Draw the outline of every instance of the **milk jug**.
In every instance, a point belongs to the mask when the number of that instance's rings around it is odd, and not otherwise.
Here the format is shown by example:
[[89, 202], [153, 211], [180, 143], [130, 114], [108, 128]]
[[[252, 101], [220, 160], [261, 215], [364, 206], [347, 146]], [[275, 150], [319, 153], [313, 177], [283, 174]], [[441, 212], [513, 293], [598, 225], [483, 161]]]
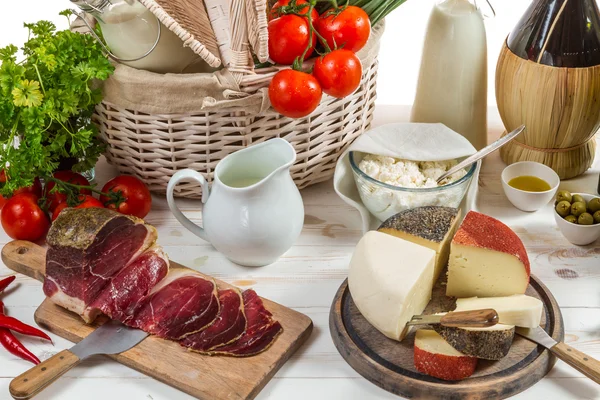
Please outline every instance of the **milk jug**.
[[183, 41], [173, 32], [167, 28], [142, 4], [136, 0], [70, 0], [83, 11], [92, 15], [100, 25], [104, 39], [109, 49], [109, 53], [115, 60], [132, 67], [159, 73], [210, 72], [214, 70], [188, 47], [184, 47]]
[[442, 123], [467, 138], [476, 149], [485, 147], [487, 139], [487, 57], [486, 34], [481, 11], [468, 0], [441, 0], [435, 4], [430, 16], [425, 39], [417, 88], [417, 92], [411, 115], [411, 122]]

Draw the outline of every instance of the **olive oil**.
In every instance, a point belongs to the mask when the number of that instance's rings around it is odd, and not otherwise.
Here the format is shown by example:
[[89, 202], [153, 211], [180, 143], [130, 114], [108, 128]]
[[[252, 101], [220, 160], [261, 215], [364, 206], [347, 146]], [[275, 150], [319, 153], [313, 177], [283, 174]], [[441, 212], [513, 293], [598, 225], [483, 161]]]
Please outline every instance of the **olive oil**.
[[511, 179], [508, 183], [508, 185], [515, 188], [519, 190], [531, 192], [541, 192], [550, 190], [551, 186], [547, 182], [540, 178], [533, 176], [521, 176]]

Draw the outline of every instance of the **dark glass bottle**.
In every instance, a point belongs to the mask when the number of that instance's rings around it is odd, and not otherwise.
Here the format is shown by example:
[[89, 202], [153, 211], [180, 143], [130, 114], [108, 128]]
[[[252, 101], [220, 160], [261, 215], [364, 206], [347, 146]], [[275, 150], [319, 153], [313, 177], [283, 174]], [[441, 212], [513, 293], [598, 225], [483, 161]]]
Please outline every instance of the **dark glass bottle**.
[[507, 44], [510, 50], [519, 57], [550, 66], [575, 68], [600, 65], [600, 13], [595, 0], [534, 0], [517, 25], [508, 37]]

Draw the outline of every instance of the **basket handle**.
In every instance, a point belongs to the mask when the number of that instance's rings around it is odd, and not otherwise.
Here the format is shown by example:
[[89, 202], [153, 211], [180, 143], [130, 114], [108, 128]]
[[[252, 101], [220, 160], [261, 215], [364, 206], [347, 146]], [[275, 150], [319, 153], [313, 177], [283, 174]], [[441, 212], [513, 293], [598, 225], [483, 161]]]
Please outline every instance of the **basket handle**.
[[202, 188], [202, 198], [201, 200], [204, 205], [207, 201], [209, 196], [209, 185], [203, 175], [196, 171], [191, 169], [185, 169], [175, 173], [169, 181], [167, 188], [167, 200], [169, 208], [179, 222], [186, 228], [200, 238], [210, 243], [210, 241], [204, 229], [194, 223], [182, 213], [175, 203], [174, 196], [174, 188], [181, 180], [193, 180], [199, 182]]

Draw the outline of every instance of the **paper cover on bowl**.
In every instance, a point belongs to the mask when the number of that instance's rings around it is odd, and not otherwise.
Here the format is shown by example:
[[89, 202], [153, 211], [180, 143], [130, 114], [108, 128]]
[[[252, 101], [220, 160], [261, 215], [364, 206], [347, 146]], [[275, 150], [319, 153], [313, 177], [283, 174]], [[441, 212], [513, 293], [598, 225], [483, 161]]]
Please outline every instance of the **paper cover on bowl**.
[[[350, 151], [355, 151], [415, 161], [441, 161], [466, 157], [475, 153], [477, 151], [466, 138], [442, 124], [401, 123], [380, 126], [364, 133], [347, 149], [337, 163], [334, 176], [334, 188], [336, 192], [345, 202], [358, 210], [362, 220], [363, 233], [369, 230], [377, 228], [381, 222], [369, 212], [362, 202], [355, 183], [348, 155]], [[475, 177], [479, 174], [477, 168]]]

